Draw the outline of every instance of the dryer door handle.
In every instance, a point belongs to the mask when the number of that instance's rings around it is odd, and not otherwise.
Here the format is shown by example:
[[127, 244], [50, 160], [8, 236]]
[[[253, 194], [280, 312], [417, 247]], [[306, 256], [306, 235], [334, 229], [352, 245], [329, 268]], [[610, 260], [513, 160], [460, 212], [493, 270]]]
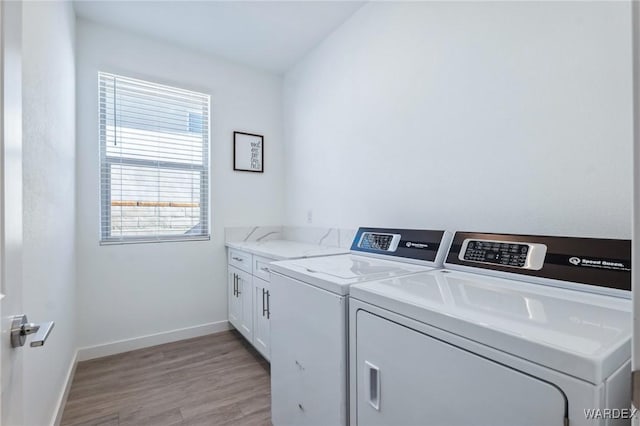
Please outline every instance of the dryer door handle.
[[367, 385], [368, 393], [368, 402], [375, 410], [380, 411], [380, 371], [378, 367], [374, 365], [367, 361], [365, 361], [365, 381]]

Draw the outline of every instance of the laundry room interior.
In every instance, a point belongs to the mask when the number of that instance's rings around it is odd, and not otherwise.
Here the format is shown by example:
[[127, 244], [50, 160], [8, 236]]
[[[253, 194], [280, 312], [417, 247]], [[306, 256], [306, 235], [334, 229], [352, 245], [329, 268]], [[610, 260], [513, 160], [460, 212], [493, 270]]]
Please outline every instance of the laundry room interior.
[[635, 294], [640, 195], [636, 183], [640, 177], [640, 5], [635, 1], [183, 1], [3, 0], [0, 4], [0, 370], [0, 424], [9, 426], [220, 425], [327, 426], [592, 426], [640, 424], [640, 327], [634, 325], [640, 306]]

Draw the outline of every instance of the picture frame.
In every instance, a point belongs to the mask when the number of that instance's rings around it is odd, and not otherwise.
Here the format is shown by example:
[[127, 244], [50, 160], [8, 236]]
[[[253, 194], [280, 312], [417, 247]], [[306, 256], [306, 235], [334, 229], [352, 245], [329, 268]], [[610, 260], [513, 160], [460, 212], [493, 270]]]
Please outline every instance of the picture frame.
[[245, 132], [233, 131], [234, 149], [234, 164], [233, 171], [242, 171], [260, 173], [264, 173], [264, 136]]

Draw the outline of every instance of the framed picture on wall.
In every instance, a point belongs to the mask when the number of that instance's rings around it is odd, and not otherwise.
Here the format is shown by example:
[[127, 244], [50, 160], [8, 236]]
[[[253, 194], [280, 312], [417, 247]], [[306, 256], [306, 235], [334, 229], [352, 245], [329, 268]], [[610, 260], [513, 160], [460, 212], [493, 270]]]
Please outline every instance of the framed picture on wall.
[[264, 163], [264, 137], [261, 135], [234, 131], [233, 135], [234, 143], [234, 170], [239, 171], [257, 172], [262, 174]]

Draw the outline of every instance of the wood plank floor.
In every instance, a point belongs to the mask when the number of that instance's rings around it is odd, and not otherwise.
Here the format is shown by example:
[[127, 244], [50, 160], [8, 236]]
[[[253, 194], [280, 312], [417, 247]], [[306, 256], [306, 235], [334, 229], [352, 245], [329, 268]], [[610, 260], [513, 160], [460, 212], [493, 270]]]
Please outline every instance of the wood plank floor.
[[62, 425], [76, 426], [175, 425], [242, 425], [253, 426], [270, 425], [270, 382], [269, 365], [235, 330], [208, 336], [181, 341], [78, 363], [63, 416]]

